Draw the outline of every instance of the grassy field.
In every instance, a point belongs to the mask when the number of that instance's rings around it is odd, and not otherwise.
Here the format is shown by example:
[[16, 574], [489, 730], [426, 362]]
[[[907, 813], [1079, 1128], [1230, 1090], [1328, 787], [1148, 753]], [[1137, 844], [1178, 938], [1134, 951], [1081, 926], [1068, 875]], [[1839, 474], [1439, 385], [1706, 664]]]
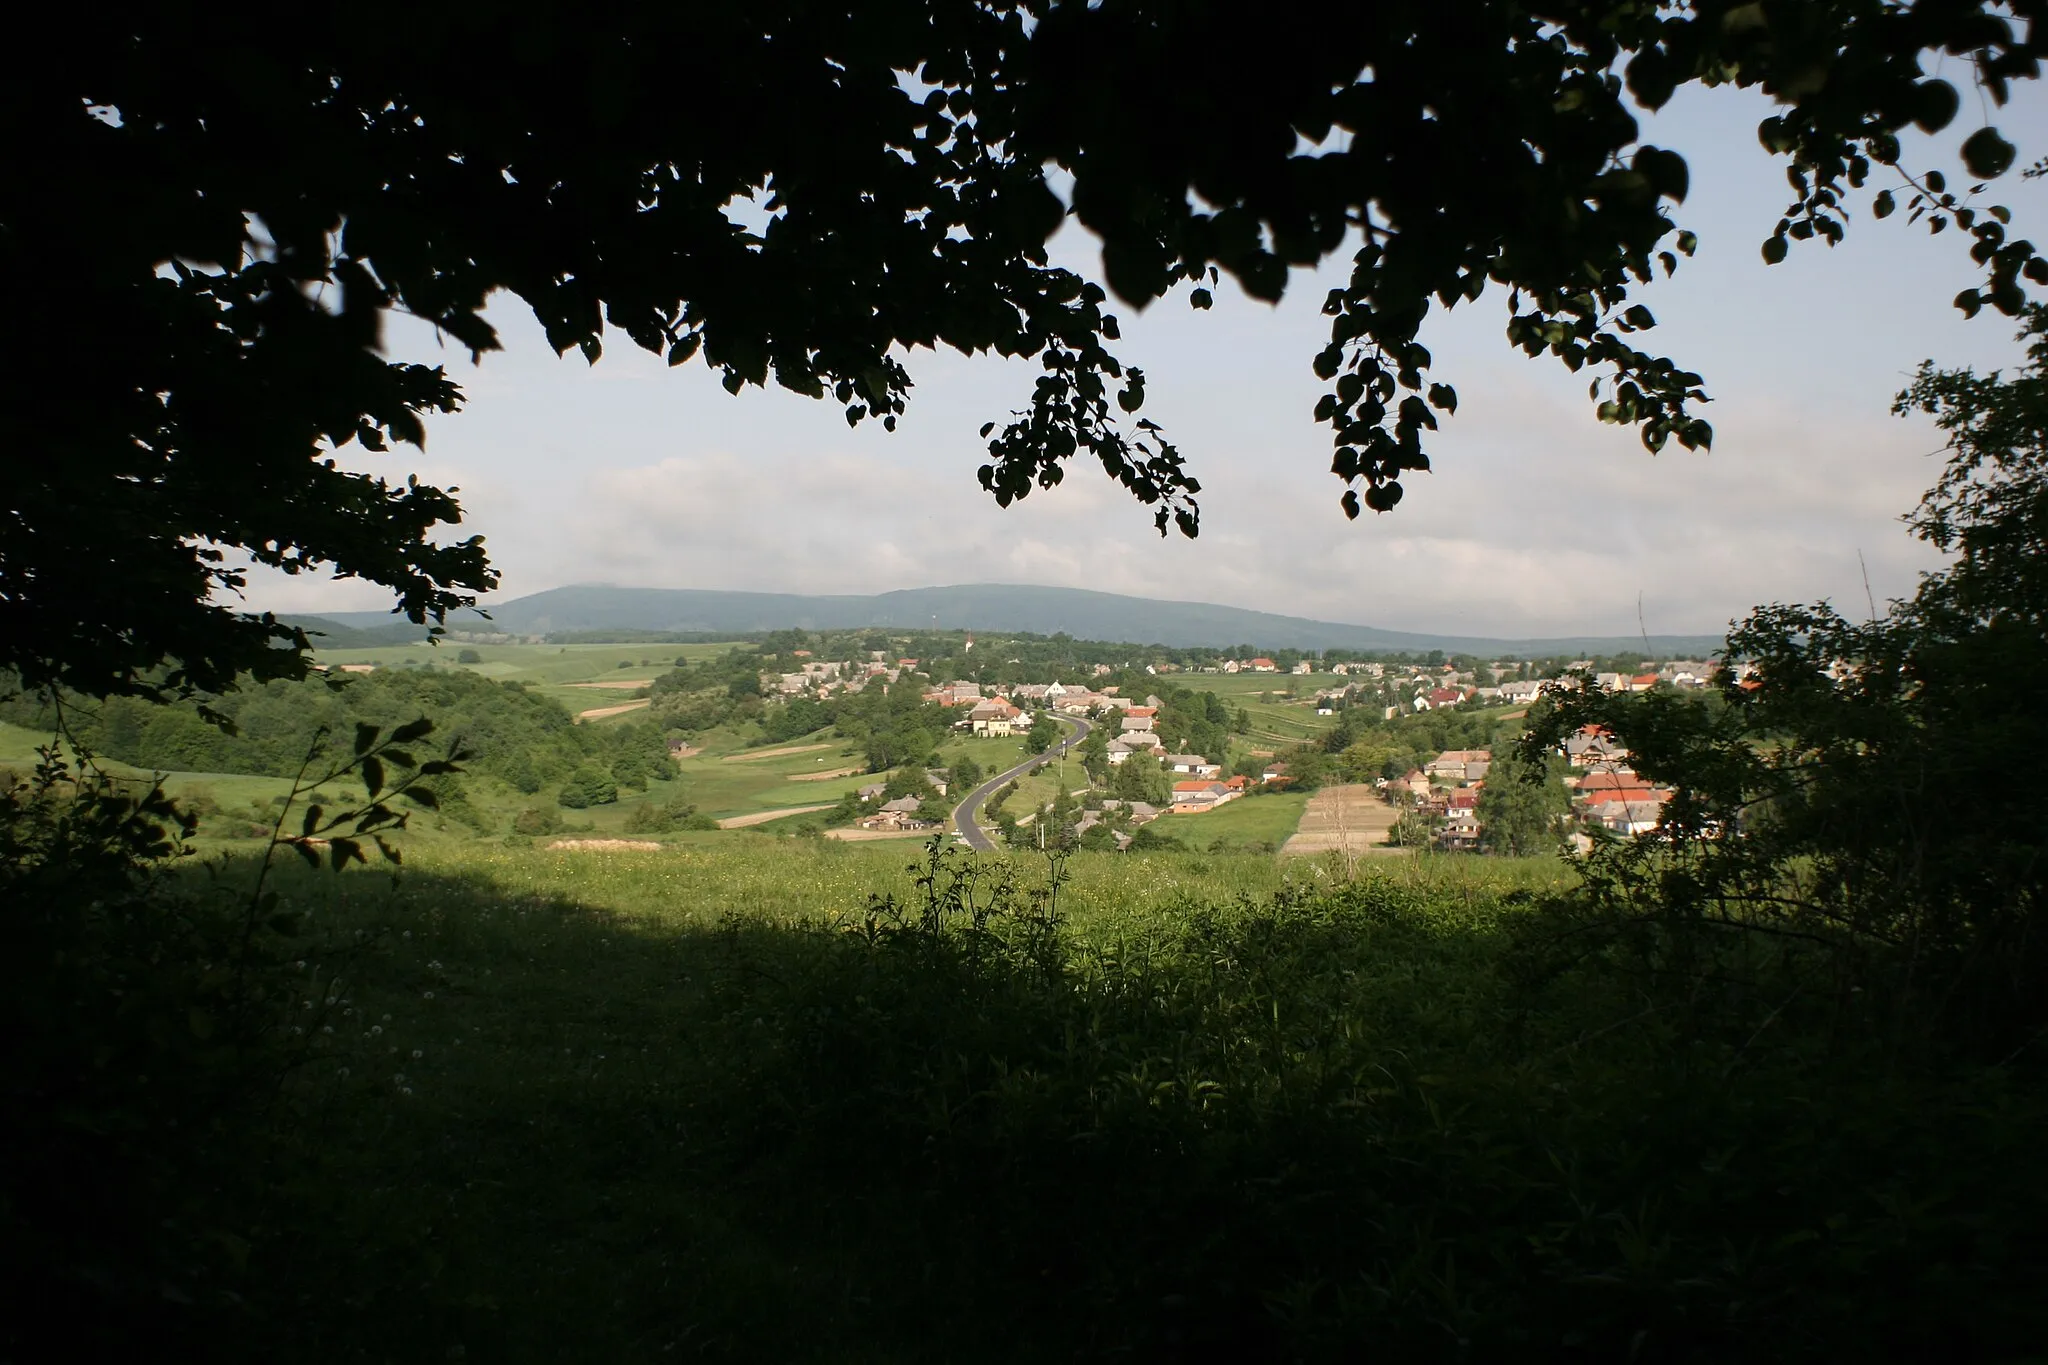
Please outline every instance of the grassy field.
[[1275, 851], [1295, 832], [1308, 799], [1307, 794], [1283, 792], [1236, 799], [1216, 809], [1196, 814], [1165, 814], [1148, 828], [1196, 848], [1207, 849], [1219, 844], [1229, 848], [1253, 848], [1269, 852]]
[[[1234, 711], [1241, 708], [1249, 713], [1252, 731], [1240, 739], [1248, 747], [1275, 749], [1313, 739], [1335, 727], [1335, 718], [1316, 716], [1313, 692], [1338, 680], [1329, 675], [1197, 675], [1182, 682], [1195, 691], [1211, 691]], [[1301, 693], [1299, 700], [1290, 700], [1284, 695], [1291, 685]]]
[[[734, 646], [725, 643], [673, 644], [472, 645], [451, 642], [438, 645], [318, 650], [314, 661], [328, 667], [421, 667], [463, 668], [497, 680], [518, 681], [558, 701], [574, 714], [628, 700], [631, 692], [573, 686], [578, 683], [649, 682], [681, 659], [694, 662], [722, 654]], [[473, 651], [481, 661], [465, 665], [457, 662], [463, 651]]]
[[[1316, 862], [1194, 854], [1075, 855], [1052, 904], [1047, 861], [1030, 856], [942, 864], [924, 896], [907, 868], [924, 850], [700, 835], [647, 854], [418, 845], [401, 875], [282, 873], [283, 906], [311, 913], [296, 969], [329, 999], [290, 1089], [284, 1145], [265, 1162], [231, 1312], [208, 1329], [209, 1355], [323, 1360], [1264, 1361], [1567, 1359], [1704, 1360], [1927, 1358], [1963, 1322], [1980, 1345], [2032, 1340], [2041, 1300], [2011, 1239], [2033, 1237], [2047, 1199], [2009, 1153], [2031, 1152], [2040, 1105], [1988, 1080], [1881, 1074], [1853, 1046], [1797, 1046], [1808, 1017], [1775, 1049], [1756, 1050], [1754, 1016], [1663, 1015], [1645, 979], [1546, 950], [1539, 909], [1511, 894], [1565, 885], [1558, 863], [1422, 857], [1378, 862], [1355, 882]], [[951, 899], [970, 865], [986, 928]]]

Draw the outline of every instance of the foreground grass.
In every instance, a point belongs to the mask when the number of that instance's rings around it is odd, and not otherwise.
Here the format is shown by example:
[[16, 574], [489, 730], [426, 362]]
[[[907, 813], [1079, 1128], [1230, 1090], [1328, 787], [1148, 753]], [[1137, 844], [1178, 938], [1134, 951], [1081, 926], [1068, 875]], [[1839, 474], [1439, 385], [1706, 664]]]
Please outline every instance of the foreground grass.
[[270, 1192], [238, 1309], [217, 1337], [308, 1360], [1019, 1360], [1684, 1359], [1973, 1358], [2040, 1340], [2047, 1189], [2035, 1152], [2043, 1109], [2032, 1083], [2003, 1069], [1928, 1070], [1889, 1064], [1790, 1006], [1763, 1017], [1659, 998], [1627, 970], [1560, 957], [1519, 887], [1556, 884], [1556, 864], [1414, 858], [1335, 886], [1336, 865], [1195, 854], [1076, 858], [1053, 906], [1037, 861], [979, 865], [978, 904], [1007, 869], [1020, 880], [998, 916], [931, 923], [952, 873], [921, 899], [902, 869], [912, 850], [780, 840], [743, 848], [708, 842], [626, 857], [453, 847], [421, 850], [395, 887], [377, 874], [283, 878], [286, 904], [312, 911], [305, 973], [338, 981], [328, 1027], [290, 1090], [288, 1147], [263, 1173]]

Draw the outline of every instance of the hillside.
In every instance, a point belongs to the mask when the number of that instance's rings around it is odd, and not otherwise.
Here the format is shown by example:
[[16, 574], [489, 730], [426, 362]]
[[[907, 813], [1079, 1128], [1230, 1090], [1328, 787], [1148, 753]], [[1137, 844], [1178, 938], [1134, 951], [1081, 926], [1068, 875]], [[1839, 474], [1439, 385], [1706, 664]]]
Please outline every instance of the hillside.
[[[743, 633], [792, 628], [826, 629], [868, 626], [1016, 631], [1185, 647], [1249, 645], [1260, 649], [1422, 651], [1545, 656], [1620, 652], [1643, 645], [1642, 636], [1506, 639], [1392, 631], [1197, 602], [1161, 601], [1089, 590], [1023, 585], [982, 584], [902, 590], [874, 595], [817, 595], [576, 585], [491, 604], [489, 628], [519, 634], [613, 630]], [[1715, 635], [1651, 635], [1647, 645], [1657, 655], [1709, 652], [1720, 644]], [[390, 625], [388, 614], [355, 612], [328, 615], [338, 625], [362, 628]], [[485, 625], [470, 612], [449, 623], [456, 628]]]

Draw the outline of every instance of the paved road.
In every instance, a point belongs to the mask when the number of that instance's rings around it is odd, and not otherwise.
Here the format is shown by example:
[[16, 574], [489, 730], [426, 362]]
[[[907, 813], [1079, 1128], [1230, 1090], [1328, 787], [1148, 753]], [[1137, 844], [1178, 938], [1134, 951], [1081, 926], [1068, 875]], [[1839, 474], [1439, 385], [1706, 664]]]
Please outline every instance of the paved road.
[[1090, 732], [1092, 727], [1087, 720], [1055, 716], [1056, 721], [1076, 727], [1068, 737], [1042, 754], [1031, 757], [1018, 765], [988, 779], [969, 793], [954, 811], [954, 823], [965, 842], [977, 851], [992, 851], [995, 845], [975, 819], [981, 804], [998, 788], [1047, 759], [1055, 759], [1080, 743]]

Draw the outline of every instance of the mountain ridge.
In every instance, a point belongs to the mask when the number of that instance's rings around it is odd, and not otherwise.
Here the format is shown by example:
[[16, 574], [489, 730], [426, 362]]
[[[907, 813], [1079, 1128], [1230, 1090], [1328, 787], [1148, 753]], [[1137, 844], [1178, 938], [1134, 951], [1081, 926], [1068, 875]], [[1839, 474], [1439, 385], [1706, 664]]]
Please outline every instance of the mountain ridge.
[[[1334, 649], [1510, 655], [1611, 654], [1648, 646], [1652, 654], [1689, 654], [1716, 650], [1721, 637], [1703, 634], [1507, 638], [1397, 631], [1199, 602], [1154, 599], [1083, 589], [1007, 584], [965, 584], [865, 594], [832, 595], [571, 585], [491, 604], [489, 621], [473, 610], [450, 615], [451, 629], [485, 628], [516, 634], [617, 630], [751, 633], [772, 630], [878, 628], [1007, 631], [1163, 646], [1319, 650]], [[390, 613], [324, 612], [319, 617], [356, 630], [392, 625]]]
[[[1018, 630], [1032, 634], [1070, 634], [1077, 639], [1186, 647], [1387, 651], [1541, 655], [1568, 653], [1624, 653], [1648, 645], [1651, 653], [1678, 655], [1718, 650], [1720, 636], [1709, 634], [1526, 636], [1522, 639], [1395, 630], [1197, 602], [1172, 602], [1076, 587], [1040, 587], [1023, 583], [960, 583], [946, 587], [905, 587], [882, 593], [771, 593], [690, 587], [612, 587], [598, 583], [575, 583], [488, 606], [489, 621], [472, 610], [449, 617], [450, 628], [484, 628], [519, 634], [548, 634], [570, 630], [669, 630], [742, 634], [764, 630], [845, 630], [867, 626], [905, 630]], [[392, 626], [390, 612], [322, 612], [318, 617], [355, 630]]]

